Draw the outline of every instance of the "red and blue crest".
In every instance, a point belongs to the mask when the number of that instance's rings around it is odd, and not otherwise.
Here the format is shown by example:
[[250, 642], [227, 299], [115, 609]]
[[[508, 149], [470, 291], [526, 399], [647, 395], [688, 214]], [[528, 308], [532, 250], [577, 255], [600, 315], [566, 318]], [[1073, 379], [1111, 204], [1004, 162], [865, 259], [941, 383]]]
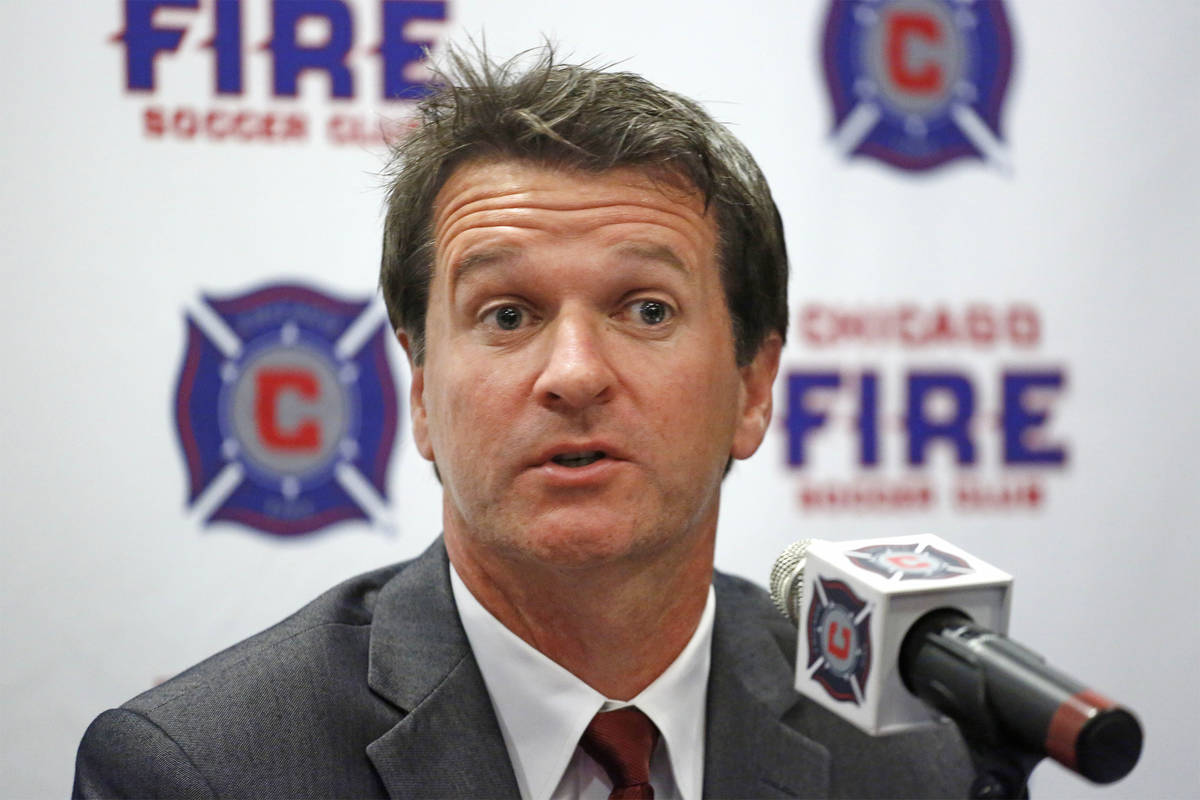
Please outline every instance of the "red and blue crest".
[[1001, 113], [1012, 69], [1013, 42], [1003, 0], [832, 0], [826, 22], [823, 43], [823, 70], [834, 110], [834, 144], [845, 154], [870, 156], [907, 171], [925, 171], [959, 158], [979, 158], [1007, 169], [1008, 161], [1001, 130]]
[[396, 386], [386, 353], [388, 329], [369, 301], [346, 302], [302, 285], [277, 284], [236, 296], [203, 298], [203, 304], [187, 315], [187, 345], [176, 393], [175, 418], [188, 474], [188, 505], [208, 524], [228, 520], [271, 534], [290, 535], [309, 533], [344, 520], [381, 518], [387, 501], [387, 472], [397, 429], [398, 409]]
[[810, 603], [807, 620], [807, 667], [810, 677], [818, 682], [834, 700], [862, 705], [870, 673], [872, 648], [870, 630], [871, 612], [867, 604], [843, 581], [819, 576], [814, 585], [814, 595]]
[[914, 544], [883, 544], [857, 548], [844, 554], [850, 561], [860, 568], [892, 580], [935, 579], [946, 579], [974, 573], [973, 569], [965, 559], [933, 547]]

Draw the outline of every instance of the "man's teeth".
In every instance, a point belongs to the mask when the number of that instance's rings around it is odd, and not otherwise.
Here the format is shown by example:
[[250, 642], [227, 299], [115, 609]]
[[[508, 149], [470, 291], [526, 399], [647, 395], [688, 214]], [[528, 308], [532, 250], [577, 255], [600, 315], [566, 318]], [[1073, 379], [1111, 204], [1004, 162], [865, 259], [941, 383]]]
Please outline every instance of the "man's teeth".
[[562, 454], [554, 456], [552, 459], [555, 463], [570, 467], [580, 467], [588, 465], [604, 457], [605, 453], [602, 451], [589, 451], [587, 452]]

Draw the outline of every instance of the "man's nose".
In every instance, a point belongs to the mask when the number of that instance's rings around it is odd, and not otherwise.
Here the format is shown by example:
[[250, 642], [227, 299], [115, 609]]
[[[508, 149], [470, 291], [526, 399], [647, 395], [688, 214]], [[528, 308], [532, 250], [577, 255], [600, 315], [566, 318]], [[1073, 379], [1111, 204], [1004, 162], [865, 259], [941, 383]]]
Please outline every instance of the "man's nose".
[[546, 404], [578, 409], [608, 401], [612, 393], [616, 377], [604, 346], [603, 321], [594, 319], [585, 314], [572, 315], [564, 314], [552, 323], [548, 336], [546, 360], [534, 387], [537, 397]]

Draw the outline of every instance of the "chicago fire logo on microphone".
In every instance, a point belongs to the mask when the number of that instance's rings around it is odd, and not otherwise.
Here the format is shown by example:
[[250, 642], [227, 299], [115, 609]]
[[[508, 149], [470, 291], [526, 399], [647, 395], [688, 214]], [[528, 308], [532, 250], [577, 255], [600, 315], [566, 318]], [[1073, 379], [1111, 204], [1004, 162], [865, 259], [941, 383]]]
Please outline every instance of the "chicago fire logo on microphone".
[[973, 569], [964, 559], [931, 546], [914, 544], [903, 545], [884, 544], [858, 548], [845, 554], [850, 561], [859, 567], [893, 580], [930, 579], [944, 579], [972, 573]]
[[821, 684], [830, 696], [839, 701], [862, 705], [871, 664], [870, 609], [865, 601], [859, 598], [848, 585], [839, 580], [818, 577], [807, 620], [808, 675]]
[[187, 317], [187, 345], [176, 394], [176, 425], [188, 472], [188, 506], [207, 524], [230, 520], [270, 534], [292, 535], [312, 532], [343, 520], [370, 519], [384, 523], [387, 494], [386, 476], [397, 427], [397, 392], [385, 350], [387, 328], [378, 309], [367, 300], [349, 303], [299, 285], [277, 284], [234, 297], [206, 297]]
[[832, 0], [827, 18], [823, 44], [823, 67], [834, 113], [834, 143], [844, 155], [867, 155], [904, 170], [925, 171], [958, 158], [980, 158], [1007, 170], [1009, 160], [1002, 140], [1000, 116], [1012, 68], [1014, 45], [1002, 0]]

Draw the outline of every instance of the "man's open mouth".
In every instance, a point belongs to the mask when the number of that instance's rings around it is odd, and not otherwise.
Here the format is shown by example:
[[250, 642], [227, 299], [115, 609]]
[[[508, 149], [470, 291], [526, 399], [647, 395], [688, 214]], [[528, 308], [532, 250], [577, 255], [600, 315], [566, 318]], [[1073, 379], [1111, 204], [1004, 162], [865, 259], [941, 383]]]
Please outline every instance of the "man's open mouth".
[[565, 453], [553, 456], [551, 460], [555, 463], [572, 468], [586, 466], [606, 456], [605, 451], [586, 451], [575, 453]]

